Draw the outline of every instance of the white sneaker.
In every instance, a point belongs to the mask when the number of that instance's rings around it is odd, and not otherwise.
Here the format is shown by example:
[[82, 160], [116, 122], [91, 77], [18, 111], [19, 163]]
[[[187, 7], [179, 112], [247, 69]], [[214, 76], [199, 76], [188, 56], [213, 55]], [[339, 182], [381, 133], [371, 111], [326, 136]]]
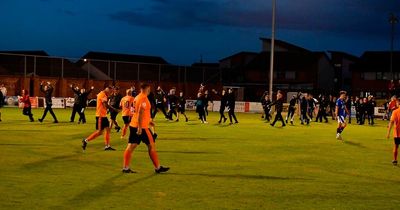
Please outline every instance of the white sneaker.
[[337, 133], [336, 138], [338, 140], [342, 140], [341, 134], [339, 133]]
[[202, 122], [205, 124], [208, 124], [208, 122], [206, 121]]

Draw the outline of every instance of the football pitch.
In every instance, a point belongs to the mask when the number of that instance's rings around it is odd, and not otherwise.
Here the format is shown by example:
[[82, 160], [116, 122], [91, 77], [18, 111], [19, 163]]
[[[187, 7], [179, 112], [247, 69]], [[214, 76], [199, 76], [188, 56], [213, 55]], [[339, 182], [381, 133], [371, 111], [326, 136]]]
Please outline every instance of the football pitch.
[[[309, 126], [301, 126], [297, 119], [294, 126], [272, 128], [269, 124], [263, 122], [258, 114], [238, 114], [239, 124], [230, 126], [217, 124], [219, 115], [211, 112], [208, 120], [211, 124], [200, 124], [195, 112], [189, 112], [190, 122], [167, 122], [159, 114], [156, 120], [158, 138], [156, 142], [161, 164], [172, 168], [167, 174], [155, 174], [145, 145], [140, 145], [133, 155], [131, 166], [138, 174], [121, 174], [123, 153], [127, 140], [120, 138], [120, 133], [112, 132], [111, 144], [118, 151], [104, 151], [103, 136], [90, 142], [86, 151], [82, 153], [81, 140], [94, 131], [94, 110], [86, 110], [88, 123], [84, 125], [69, 123], [70, 110], [54, 110], [61, 123], [53, 124], [50, 114], [42, 124], [38, 122], [30, 123], [27, 117], [22, 115], [21, 110], [14, 108], [3, 108], [0, 126], [0, 209], [398, 209], [400, 205], [400, 168], [392, 166], [392, 140], [385, 139], [387, 121], [376, 120], [376, 126], [350, 125], [343, 133], [344, 143], [335, 139], [336, 123], [331, 120], [328, 124], [320, 123], [313, 123]], [[43, 110], [33, 109], [35, 120], [42, 114]], [[123, 120], [118, 116], [119, 122]]]

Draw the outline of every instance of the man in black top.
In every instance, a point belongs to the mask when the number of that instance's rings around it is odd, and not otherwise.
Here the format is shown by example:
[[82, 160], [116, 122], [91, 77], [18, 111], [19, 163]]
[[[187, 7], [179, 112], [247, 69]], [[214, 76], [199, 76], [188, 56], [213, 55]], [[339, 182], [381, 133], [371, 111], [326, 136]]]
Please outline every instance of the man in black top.
[[38, 119], [39, 122], [43, 122], [47, 114], [47, 112], [51, 112], [50, 113], [54, 119], [54, 123], [58, 123], [58, 121], [52, 109], [52, 94], [54, 89], [51, 84], [49, 81], [45, 86], [43, 82], [41, 82], [40, 85], [40, 91], [44, 93], [45, 95], [45, 99], [46, 107], [44, 112], [42, 118]]
[[308, 94], [308, 114], [310, 119], [313, 120], [313, 115], [315, 107], [315, 101], [312, 94]]
[[264, 110], [264, 113], [262, 117], [269, 122], [271, 118], [270, 112], [271, 110], [270, 108], [271, 102], [270, 98], [268, 94], [267, 94], [263, 96], [265, 97], [264, 98], [261, 102], [262, 105]]
[[318, 111], [316, 119], [315, 123], [316, 122], [322, 122], [322, 118], [324, 118], [326, 124], [328, 121], [326, 114], [326, 110], [328, 105], [328, 103], [326, 99], [325, 96], [321, 96], [319, 100], [319, 104]]
[[231, 89], [228, 89], [227, 102], [228, 109], [228, 113], [230, 121], [230, 124], [233, 124], [232, 118], [234, 119], [236, 124], [239, 123], [236, 117], [235, 112], [235, 102], [236, 100], [234, 92], [233, 94], [233, 89], [229, 88]]
[[153, 113], [153, 117], [154, 119], [159, 109], [160, 110], [161, 110], [164, 115], [166, 119], [170, 119], [169, 118], [166, 112], [164, 104], [166, 101], [166, 95], [164, 91], [162, 90], [160, 86], [158, 86], [155, 95], [156, 108], [155, 111]]
[[348, 115], [349, 113], [349, 117], [348, 121], [350, 125], [351, 123], [351, 117], [352, 119], [351, 114], [351, 109], [353, 102], [353, 98], [348, 96], [347, 97], [345, 103], [346, 107], [349, 112]]
[[113, 125], [115, 125], [115, 129], [118, 133], [119, 132], [121, 128], [118, 124], [117, 120], [116, 120], [118, 113], [119, 112], [114, 110], [118, 110], [120, 107], [120, 102], [122, 98], [122, 96], [119, 92], [119, 87], [114, 87], [113, 94], [110, 96], [109, 101], [109, 105], [115, 109], [113, 109], [109, 110], [110, 114], [111, 123], [110, 126], [111, 129]]
[[354, 103], [356, 114], [356, 119], [358, 125], [360, 122], [360, 98], [358, 97], [355, 98], [355, 103]]
[[220, 107], [219, 111], [220, 115], [220, 120], [217, 122], [220, 123], [223, 121], [225, 123], [227, 119], [224, 114], [226, 106], [227, 106], [227, 102], [228, 98], [225, 90], [223, 89], [220, 94], [214, 89], [212, 90], [214, 94], [219, 96], [220, 98], [221, 104], [220, 102]]
[[88, 95], [93, 91], [94, 87], [93, 85], [89, 91], [86, 91], [83, 87], [80, 91], [79, 98], [79, 105], [80, 109], [78, 113], [79, 113], [80, 116], [78, 124], [79, 123], [86, 124], [86, 119], [85, 114], [84, 112], [87, 106]]
[[274, 126], [277, 121], [280, 120], [282, 123], [282, 127], [286, 126], [281, 113], [282, 113], [283, 109], [283, 96], [282, 91], [278, 90], [277, 95], [277, 97], [276, 101], [272, 102], [270, 106], [275, 106], [276, 112], [275, 118], [273, 122], [269, 125]]
[[187, 122], [188, 122], [188, 118], [185, 113], [186, 100], [182, 91], [179, 93], [178, 104], [177, 120], [176, 120], [178, 123], [179, 119], [179, 115], [181, 114], [185, 117], [186, 121]]
[[374, 125], [374, 112], [376, 105], [376, 103], [374, 98], [371, 94], [368, 98], [368, 103], [367, 108], [368, 106], [367, 110], [368, 122], [370, 125]]
[[70, 122], [74, 122], [75, 117], [76, 113], [79, 113], [81, 108], [80, 108], [79, 104], [80, 105], [79, 97], [80, 93], [80, 90], [78, 86], [74, 87], [72, 83], [70, 86], [70, 87], [74, 93], [74, 102], [72, 112], [70, 119]]
[[289, 103], [288, 114], [286, 118], [286, 124], [290, 118], [290, 122], [293, 126], [294, 115], [296, 108], [296, 103], [298, 99], [297, 98], [295, 95], [293, 95]]
[[302, 96], [300, 104], [301, 118], [301, 124], [303, 125], [305, 121], [307, 124], [307, 126], [310, 122], [310, 120], [307, 115], [308, 109], [308, 94], [306, 93]]
[[169, 96], [168, 94], [167, 98], [169, 105], [168, 119], [171, 120], [173, 120], [173, 115], [177, 116], [177, 112], [178, 98], [176, 95], [176, 89], [174, 88], [173, 87], [170, 91]]

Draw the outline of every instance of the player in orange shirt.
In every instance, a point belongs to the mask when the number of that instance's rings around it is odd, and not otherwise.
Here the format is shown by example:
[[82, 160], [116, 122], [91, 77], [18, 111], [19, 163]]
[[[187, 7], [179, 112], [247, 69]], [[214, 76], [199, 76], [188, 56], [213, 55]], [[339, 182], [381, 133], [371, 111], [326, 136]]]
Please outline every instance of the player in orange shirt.
[[134, 104], [134, 98], [132, 95], [132, 89], [127, 89], [126, 92], [126, 96], [122, 98], [119, 106], [122, 108], [122, 117], [124, 122], [124, 126], [123, 126], [121, 138], [124, 138], [126, 134], [127, 129], [129, 126], [133, 112]]
[[148, 99], [148, 95], [150, 94], [150, 85], [145, 83], [141, 85], [141, 90], [140, 94], [135, 97], [134, 104], [134, 110], [130, 125], [130, 133], [129, 140], [128, 144], [124, 153], [124, 159], [122, 173], [136, 173], [129, 168], [132, 153], [135, 149], [142, 141], [146, 144], [148, 148], [148, 152], [151, 159], [155, 168], [155, 173], [161, 173], [166, 172], [170, 169], [168, 167], [164, 167], [159, 164], [158, 156], [156, 151], [154, 139], [153, 135], [149, 128], [154, 127], [154, 123], [151, 118], [151, 105]]
[[[390, 132], [393, 126], [394, 128], [393, 136], [394, 138], [393, 157], [393, 162], [392, 160], [393, 165], [397, 165], [398, 161], [397, 160], [398, 153], [398, 149], [400, 142], [400, 109], [395, 109], [392, 114], [391, 119], [390, 117], [390, 122], [388, 127], [387, 138], [390, 138]], [[400, 99], [396, 99], [396, 107], [399, 107], [400, 103]]]
[[83, 150], [85, 150], [88, 142], [93, 140], [99, 136], [102, 135], [104, 130], [105, 130], [105, 134], [104, 138], [105, 142], [105, 150], [115, 150], [110, 145], [110, 129], [109, 125], [110, 125], [109, 121], [107, 117], [107, 109], [109, 109], [117, 112], [118, 110], [108, 105], [108, 97], [111, 93], [111, 88], [107, 86], [106, 88], [97, 95], [96, 116], [96, 131], [90, 135], [90, 136], [85, 139], [82, 140], [82, 146]]

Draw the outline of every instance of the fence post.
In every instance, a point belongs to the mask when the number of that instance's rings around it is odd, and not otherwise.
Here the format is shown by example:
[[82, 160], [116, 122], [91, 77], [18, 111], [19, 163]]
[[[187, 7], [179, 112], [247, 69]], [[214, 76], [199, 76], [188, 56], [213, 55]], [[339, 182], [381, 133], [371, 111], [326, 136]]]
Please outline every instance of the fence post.
[[108, 77], [110, 77], [110, 71], [111, 65], [111, 61], [108, 61]]
[[138, 63], [137, 77], [137, 81], [141, 80], [140, 79], [140, 64]]
[[26, 77], [27, 73], [27, 59], [25, 55], [24, 57], [24, 77]]
[[36, 61], [36, 56], [34, 56], [34, 63], [33, 70], [34, 76], [36, 73], [36, 64], [37, 66]]
[[118, 62], [114, 61], [114, 76], [113, 74], [114, 78], [113, 76], [114, 83], [116, 81], [116, 77], [117, 67], [117, 63]]
[[161, 79], [161, 64], [159, 64], [158, 78], [158, 82], [160, 83]]
[[64, 78], [64, 58], [62, 58], [61, 61], [61, 78]]

